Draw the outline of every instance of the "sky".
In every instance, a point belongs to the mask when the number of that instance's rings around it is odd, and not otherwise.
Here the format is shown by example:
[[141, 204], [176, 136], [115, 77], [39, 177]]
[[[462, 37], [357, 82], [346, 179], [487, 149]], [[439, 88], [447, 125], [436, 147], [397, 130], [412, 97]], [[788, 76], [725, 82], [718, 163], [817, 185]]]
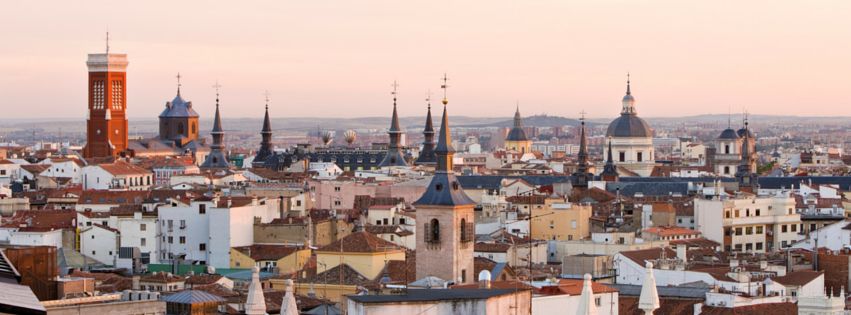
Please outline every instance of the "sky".
[[0, 21], [0, 118], [85, 118], [86, 105], [86, 54], [105, 51], [105, 33], [109, 30], [111, 52], [128, 53], [128, 115], [132, 118], [155, 118], [176, 92], [176, 73], [182, 74], [182, 94], [204, 116], [213, 116], [216, 81], [220, 82], [223, 117], [263, 117], [264, 91], [270, 91], [272, 117], [344, 117], [389, 116], [392, 107], [391, 82], [397, 80], [400, 116], [424, 116], [426, 92], [431, 89], [435, 105], [439, 103], [441, 78], [447, 72], [450, 114], [476, 116], [511, 116], [518, 102], [524, 115], [543, 114], [577, 117], [582, 110], [590, 117], [614, 117], [619, 113], [629, 71], [638, 114], [647, 117], [661, 117], [737, 113], [831, 116], [851, 114], [851, 18], [851, 1], [682, 1], [528, 0], [284, 1], [4, 1]]

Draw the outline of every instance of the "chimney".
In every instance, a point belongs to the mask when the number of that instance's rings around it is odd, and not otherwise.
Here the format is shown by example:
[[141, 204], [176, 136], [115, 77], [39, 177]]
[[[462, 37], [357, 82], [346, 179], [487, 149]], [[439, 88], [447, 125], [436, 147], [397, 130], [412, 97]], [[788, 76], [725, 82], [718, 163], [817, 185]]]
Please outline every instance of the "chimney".
[[687, 246], [685, 245], [677, 245], [676, 248], [677, 258], [681, 260], [684, 265], [688, 263], [687, 256]]
[[132, 277], [132, 290], [141, 290], [140, 285], [140, 276], [136, 275]]
[[479, 287], [481, 289], [490, 289], [491, 287], [491, 273], [487, 270], [483, 270], [479, 273], [478, 277]]
[[760, 263], [760, 269], [763, 270], [767, 269], [768, 265], [768, 264], [766, 260], [760, 260], [759, 265]]

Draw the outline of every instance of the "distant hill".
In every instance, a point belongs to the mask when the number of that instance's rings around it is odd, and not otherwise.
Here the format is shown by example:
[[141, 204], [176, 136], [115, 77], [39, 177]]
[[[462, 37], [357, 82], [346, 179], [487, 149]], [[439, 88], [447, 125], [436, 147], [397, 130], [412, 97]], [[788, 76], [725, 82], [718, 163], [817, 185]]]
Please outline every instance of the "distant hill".
[[[558, 116], [540, 115], [533, 115], [535, 116], [523, 117], [523, 126], [546, 127], [577, 126], [581, 123], [576, 119], [572, 119]], [[481, 127], [479, 128], [489, 127], [504, 128], [513, 126], [513, 118], [505, 120], [505, 119], [499, 121], [483, 124], [458, 125], [462, 127]], [[588, 125], [596, 124], [588, 122]]]

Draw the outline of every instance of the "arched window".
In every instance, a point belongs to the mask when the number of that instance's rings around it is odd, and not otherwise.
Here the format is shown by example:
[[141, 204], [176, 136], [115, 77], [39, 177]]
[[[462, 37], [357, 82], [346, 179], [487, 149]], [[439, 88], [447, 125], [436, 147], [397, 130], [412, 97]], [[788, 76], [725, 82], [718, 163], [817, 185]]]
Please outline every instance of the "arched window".
[[436, 242], [435, 243], [440, 241], [440, 230], [439, 221], [436, 219], [432, 219], [430, 223], [430, 230], [431, 228], [430, 234], [432, 242]]
[[191, 133], [193, 134], [197, 133], [196, 128], [196, 124], [193, 122], [191, 125]]
[[461, 219], [460, 228], [460, 237], [462, 242], [466, 242], [467, 240], [467, 228], [466, 219], [464, 218]]
[[177, 129], [177, 133], [179, 134], [183, 134], [184, 132], [184, 126], [182, 122], [180, 123], [178, 123]]

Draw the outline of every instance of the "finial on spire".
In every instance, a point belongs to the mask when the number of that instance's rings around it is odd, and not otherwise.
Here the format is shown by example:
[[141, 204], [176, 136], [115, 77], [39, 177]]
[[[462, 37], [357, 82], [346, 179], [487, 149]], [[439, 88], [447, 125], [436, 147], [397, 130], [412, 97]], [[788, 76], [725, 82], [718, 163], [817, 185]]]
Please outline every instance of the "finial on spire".
[[627, 95], [631, 95], [630, 82], [630, 74], [628, 71], [627, 76], [627, 89], [626, 93]]
[[[216, 92], [216, 106], [218, 109], [219, 103], [219, 91], [221, 87], [221, 86], [216, 79], [216, 81], [215, 84], [211, 87], [215, 88]], [[179, 95], [179, 91], [180, 83], [179, 82], [180, 76], [178, 73], [178, 93]]]
[[107, 26], [106, 37], [106, 54], [109, 54], [109, 47], [110, 49], [109, 42], [109, 31]]
[[267, 90], [266, 89], [264, 93], [265, 99], [265, 105], [267, 111], [269, 107], [270, 96], [270, 92]]
[[426, 95], [425, 101], [427, 102], [428, 109], [432, 108], [431, 107], [430, 100], [431, 102], [431, 97], [432, 93], [430, 89], [428, 89]]
[[448, 83], [447, 85], [448, 78], [446, 73], [444, 73], [443, 82], [442, 86], [441, 84], [441, 89], [443, 89], [443, 92], [444, 96], [442, 101], [443, 105], [447, 105], [448, 103], [447, 93]]
[[[181, 81], [181, 76], [179, 72], [178, 72], [176, 76], [177, 82], [177, 94], [180, 95]], [[217, 90], [217, 99], [218, 97], [218, 88], [216, 88]], [[218, 85], [218, 83], [215, 84]]]
[[396, 98], [397, 92], [398, 84], [396, 80], [395, 79], [391, 86], [393, 89], [391, 93], [392, 96], [393, 94], [393, 103], [394, 107], [396, 106], [397, 96]]
[[580, 114], [580, 119], [579, 119], [582, 123], [583, 125], [585, 121], [585, 117], [586, 113], [583, 109], [579, 114]]

